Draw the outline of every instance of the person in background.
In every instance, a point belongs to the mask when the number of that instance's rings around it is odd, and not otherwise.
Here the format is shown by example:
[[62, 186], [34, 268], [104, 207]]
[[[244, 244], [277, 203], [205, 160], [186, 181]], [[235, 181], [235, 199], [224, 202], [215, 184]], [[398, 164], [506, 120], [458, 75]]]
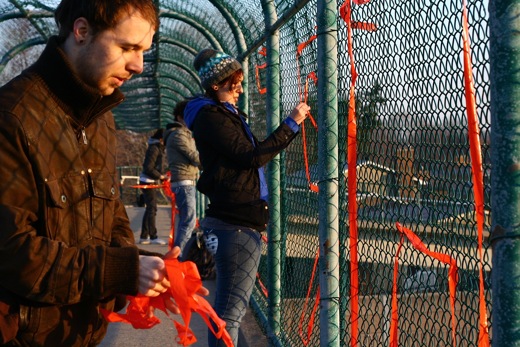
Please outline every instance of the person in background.
[[179, 101], [173, 111], [174, 118], [174, 122], [167, 125], [167, 128], [164, 135], [168, 165], [171, 174], [170, 179], [171, 190], [175, 195], [175, 200], [179, 213], [178, 217], [179, 221], [175, 231], [174, 246], [178, 246], [181, 250], [181, 259], [186, 244], [191, 236], [196, 224], [196, 190], [195, 186], [200, 166], [199, 155], [191, 132], [186, 126], [184, 119], [184, 110], [188, 100]]
[[[214, 308], [217, 313], [226, 323], [226, 328], [237, 346], [240, 323], [246, 311], [254, 285], [261, 254], [261, 232], [266, 230], [269, 216], [268, 203], [268, 192], [264, 170], [264, 166], [291, 143], [299, 131], [299, 124], [304, 121], [310, 109], [306, 103], [300, 103], [281, 124], [278, 128], [261, 142], [254, 136], [246, 120], [246, 114], [236, 106], [241, 93], [243, 93], [242, 84], [244, 76], [241, 64], [234, 58], [225, 53], [205, 48], [196, 55], [194, 65], [206, 94], [191, 99], [187, 105], [184, 114], [185, 122], [193, 132], [203, 169], [197, 183], [197, 189], [208, 197], [210, 202], [200, 225], [204, 232], [205, 244], [214, 256], [217, 270], [216, 291]], [[223, 341], [218, 341], [213, 334], [208, 334], [208, 347], [224, 346]]]
[[[164, 143], [163, 138], [164, 129], [159, 127], [148, 140], [148, 146], [145, 154], [142, 171], [139, 178], [140, 185], [148, 185], [155, 186], [167, 178], [163, 173]], [[151, 244], [166, 245], [166, 241], [158, 237], [156, 225], [157, 205], [157, 187], [142, 188], [145, 205], [145, 211], [143, 215], [141, 233], [139, 243], [145, 245]]]
[[0, 177], [0, 219], [2, 223], [0, 236], [0, 344], [6, 346], [96, 346], [106, 334], [107, 324], [100, 312], [101, 307], [110, 311], [124, 308], [126, 295], [157, 296], [169, 289], [163, 257], [137, 249], [127, 215], [119, 194], [116, 160], [116, 128], [111, 109], [123, 102], [124, 97], [119, 88], [134, 75], [143, 72], [143, 53], [150, 48], [159, 25], [158, 11], [153, 0], [61, 0], [54, 14], [60, 32], [51, 38], [35, 63], [0, 89]]

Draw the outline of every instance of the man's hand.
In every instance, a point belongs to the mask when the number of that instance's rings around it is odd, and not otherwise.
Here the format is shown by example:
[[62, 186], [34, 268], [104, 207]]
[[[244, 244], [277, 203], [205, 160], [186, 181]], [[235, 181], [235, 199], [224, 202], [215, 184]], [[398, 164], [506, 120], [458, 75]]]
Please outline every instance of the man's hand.
[[170, 283], [166, 276], [166, 269], [164, 261], [161, 258], [152, 256], [139, 256], [139, 271], [138, 292], [146, 296], [155, 297], [167, 291], [170, 286]]

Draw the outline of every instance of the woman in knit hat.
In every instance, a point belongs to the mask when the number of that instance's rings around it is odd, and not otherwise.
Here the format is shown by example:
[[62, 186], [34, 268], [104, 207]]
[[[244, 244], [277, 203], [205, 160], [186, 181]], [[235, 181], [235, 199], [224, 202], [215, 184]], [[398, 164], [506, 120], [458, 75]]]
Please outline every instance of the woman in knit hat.
[[[290, 144], [297, 134], [310, 109], [306, 103], [300, 103], [272, 134], [261, 142], [255, 137], [246, 121], [246, 114], [236, 107], [239, 97], [242, 92], [243, 71], [241, 64], [234, 58], [225, 53], [209, 49], [203, 49], [193, 61], [206, 94], [192, 98], [185, 108], [184, 118], [187, 125], [193, 132], [203, 169], [197, 184], [197, 189], [208, 197], [210, 201], [204, 219], [199, 222], [204, 232], [206, 246], [214, 255], [217, 271], [216, 294], [214, 308], [216, 312], [226, 323], [226, 327], [236, 347], [240, 322], [246, 311], [254, 285], [261, 254], [261, 232], [266, 229], [269, 217], [268, 202], [268, 192], [264, 170], [264, 166]], [[223, 342], [217, 340], [211, 332], [208, 336], [209, 347], [224, 346]]]

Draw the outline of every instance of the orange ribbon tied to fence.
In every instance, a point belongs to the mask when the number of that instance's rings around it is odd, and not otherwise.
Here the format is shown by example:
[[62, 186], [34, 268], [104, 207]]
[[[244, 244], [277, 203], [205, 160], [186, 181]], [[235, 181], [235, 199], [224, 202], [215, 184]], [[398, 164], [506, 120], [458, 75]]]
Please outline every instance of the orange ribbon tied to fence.
[[[122, 322], [130, 324], [137, 329], [148, 329], [160, 323], [160, 320], [151, 313], [154, 309], [158, 309], [164, 312], [169, 316], [166, 306], [166, 302], [170, 300], [174, 301], [178, 307], [184, 324], [172, 318], [178, 334], [176, 342], [184, 346], [188, 346], [198, 341], [189, 326], [191, 319], [192, 312], [198, 313], [215, 336], [223, 341], [227, 347], [232, 347], [233, 343], [229, 334], [225, 328], [226, 323], [221, 319], [217, 315], [209, 303], [201, 296], [196, 293], [203, 285], [195, 264], [189, 261], [184, 262], [180, 262], [176, 259], [164, 259], [169, 280], [172, 284], [170, 290], [156, 297], [147, 297], [143, 296], [129, 297], [129, 303], [125, 314], [100, 310], [108, 322]], [[212, 326], [216, 325], [216, 329]]]
[[311, 291], [317, 269], [319, 258], [319, 247], [316, 254], [311, 277], [307, 293], [302, 311], [298, 328], [299, 335], [302, 342], [306, 347], [310, 342], [314, 324], [315, 317], [320, 300], [320, 289], [319, 284], [316, 291], [314, 304], [311, 312], [309, 316], [309, 321], [307, 325], [307, 330], [306, 335], [304, 335], [303, 328], [304, 317], [307, 310], [308, 303], [310, 298]]
[[[350, 345], [353, 347], [358, 347], [359, 330], [358, 326], [359, 312], [359, 292], [358, 259], [358, 224], [357, 189], [357, 130], [355, 90], [356, 81], [358, 76], [355, 66], [353, 50], [353, 38], [352, 29], [359, 29], [371, 31], [376, 31], [376, 26], [371, 23], [354, 22], [351, 17], [351, 0], [346, 0], [340, 8], [340, 16], [345, 21], [347, 30], [347, 43], [348, 53], [350, 60], [351, 80], [349, 94], [348, 125], [347, 154], [348, 173], [347, 178], [349, 229], [349, 234], [350, 241], [349, 245], [350, 257], [350, 273], [351, 287], [350, 294], [351, 310], [350, 314], [351, 332]], [[371, 0], [354, 0], [354, 4], [361, 5], [366, 4]]]
[[357, 242], [358, 244], [357, 205], [357, 172], [357, 130], [355, 110], [355, 85], [357, 77], [357, 73], [355, 67], [352, 43], [351, 8], [350, 0], [346, 0], [340, 8], [340, 14], [346, 23], [347, 31], [347, 36], [348, 52], [350, 60], [351, 76], [351, 80], [349, 96], [348, 123], [347, 155], [348, 175], [347, 181], [348, 201], [349, 230], [350, 272], [350, 277], [351, 285], [350, 296], [351, 310], [350, 314], [351, 332], [350, 345], [353, 347], [358, 347], [359, 330], [358, 326], [359, 310], [359, 288]]
[[398, 347], [398, 342], [397, 333], [398, 329], [397, 325], [398, 321], [397, 290], [398, 257], [403, 243], [403, 235], [407, 237], [415, 249], [439, 261], [449, 265], [448, 280], [448, 284], [450, 296], [450, 304], [452, 328], [452, 334], [453, 346], [456, 346], [456, 325], [455, 310], [456, 288], [458, 281], [458, 267], [455, 259], [446, 254], [430, 251], [424, 244], [417, 235], [410, 230], [404, 227], [400, 223], [396, 223], [397, 228], [401, 234], [401, 238], [397, 252], [394, 267], [394, 276], [392, 294], [392, 302], [390, 332], [390, 347]]
[[[260, 71], [261, 69], [265, 69], [267, 67], [267, 63], [262, 63], [264, 64], [256, 65], [255, 69], [255, 73], [256, 81], [257, 88], [260, 94], [265, 94], [267, 91], [266, 87], [261, 87], [260, 76]], [[263, 47], [257, 52], [261, 55], [265, 57], [267, 55], [267, 51], [265, 47]]]
[[463, 7], [462, 11], [463, 35], [462, 33], [463, 43], [464, 81], [465, 87], [466, 105], [468, 120], [468, 134], [470, 146], [470, 154], [472, 165], [472, 171], [473, 189], [475, 201], [475, 209], [478, 235], [479, 275], [479, 328], [478, 347], [486, 347], [490, 346], [487, 315], [487, 310], [484, 291], [483, 258], [483, 237], [484, 215], [484, 198], [483, 169], [480, 139], [480, 134], [476, 106], [474, 84], [472, 74], [471, 54], [469, 38], [469, 29], [466, 2], [467, 1], [463, 0]]
[[[314, 71], [308, 74], [305, 81], [305, 85], [303, 93], [301, 91], [301, 76], [299, 62], [299, 58], [303, 50], [313, 41], [317, 38], [317, 35], [312, 35], [308, 40], [298, 45], [296, 55], [297, 72], [298, 88], [300, 96], [300, 102], [308, 103], [308, 80], [311, 79], [316, 86], [318, 82], [318, 77]], [[311, 180], [308, 159], [307, 140], [306, 136], [305, 121], [300, 124], [302, 135], [303, 151], [304, 159], [305, 171], [309, 189], [314, 192], [318, 193], [319, 191], [318, 185]], [[310, 112], [307, 115], [314, 128], [317, 130], [317, 124]]]

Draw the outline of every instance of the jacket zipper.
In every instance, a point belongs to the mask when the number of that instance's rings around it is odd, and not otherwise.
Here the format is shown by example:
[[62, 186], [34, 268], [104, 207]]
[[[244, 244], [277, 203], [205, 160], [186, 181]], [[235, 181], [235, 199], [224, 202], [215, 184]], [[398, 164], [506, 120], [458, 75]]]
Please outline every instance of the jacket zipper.
[[83, 142], [86, 146], [88, 144], [87, 135], [86, 137], [85, 127], [83, 126], [81, 130], [81, 131]]

